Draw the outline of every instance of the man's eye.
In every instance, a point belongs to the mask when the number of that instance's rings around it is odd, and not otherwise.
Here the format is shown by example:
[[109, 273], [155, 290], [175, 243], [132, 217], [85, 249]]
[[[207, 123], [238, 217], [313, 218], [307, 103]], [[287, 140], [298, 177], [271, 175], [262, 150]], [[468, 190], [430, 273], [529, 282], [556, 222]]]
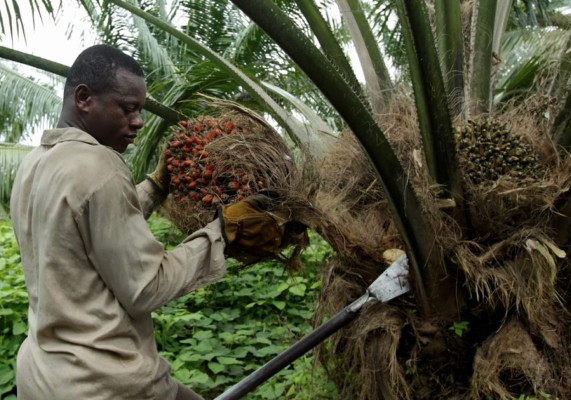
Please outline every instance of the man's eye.
[[130, 113], [134, 112], [138, 110], [138, 107], [134, 105], [126, 105], [122, 107], [126, 111], [124, 112]]

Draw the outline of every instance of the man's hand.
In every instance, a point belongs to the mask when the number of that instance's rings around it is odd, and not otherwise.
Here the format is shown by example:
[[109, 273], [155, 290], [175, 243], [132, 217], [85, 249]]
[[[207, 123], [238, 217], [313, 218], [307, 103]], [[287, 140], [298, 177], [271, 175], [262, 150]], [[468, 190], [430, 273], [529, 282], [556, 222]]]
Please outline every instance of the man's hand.
[[272, 199], [264, 195], [257, 194], [233, 204], [219, 206], [218, 214], [222, 225], [223, 235], [227, 245], [226, 253], [242, 261], [246, 259], [250, 260], [263, 258], [276, 253], [281, 247], [287, 219], [281, 212], [267, 211], [272, 203]]
[[154, 171], [147, 175], [146, 178], [152, 182], [159, 193], [161, 193], [165, 198], [169, 192], [169, 188], [170, 180], [169, 173], [167, 167], [165, 152], [167, 148], [167, 144], [166, 142], [161, 151], [160, 157], [156, 167]]

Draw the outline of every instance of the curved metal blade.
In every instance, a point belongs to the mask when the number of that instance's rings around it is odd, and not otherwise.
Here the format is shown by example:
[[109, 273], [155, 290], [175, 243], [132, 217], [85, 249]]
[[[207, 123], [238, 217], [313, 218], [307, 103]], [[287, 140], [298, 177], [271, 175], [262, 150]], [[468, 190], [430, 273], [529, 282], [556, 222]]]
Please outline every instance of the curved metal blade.
[[410, 290], [410, 284], [408, 278], [409, 271], [408, 266], [408, 260], [405, 253], [396, 260], [370, 285], [367, 290], [372, 297], [379, 301], [384, 302], [388, 301], [405, 293]]

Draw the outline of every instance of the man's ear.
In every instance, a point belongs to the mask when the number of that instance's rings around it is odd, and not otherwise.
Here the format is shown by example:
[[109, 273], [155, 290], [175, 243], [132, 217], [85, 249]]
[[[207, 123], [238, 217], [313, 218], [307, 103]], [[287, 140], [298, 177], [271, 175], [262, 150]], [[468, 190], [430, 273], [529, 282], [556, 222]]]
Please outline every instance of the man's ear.
[[75, 88], [74, 95], [75, 102], [77, 106], [80, 111], [89, 112], [93, 102], [93, 94], [91, 90], [88, 86], [84, 84], [80, 84]]

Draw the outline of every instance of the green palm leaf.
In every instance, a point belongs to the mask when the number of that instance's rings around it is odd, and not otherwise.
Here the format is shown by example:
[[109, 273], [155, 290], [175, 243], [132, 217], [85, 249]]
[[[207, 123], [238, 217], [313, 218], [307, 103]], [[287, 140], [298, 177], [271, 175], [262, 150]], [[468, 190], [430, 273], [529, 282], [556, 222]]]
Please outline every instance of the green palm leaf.
[[63, 83], [52, 76], [47, 78], [53, 82], [42, 84], [23, 75], [3, 63], [0, 63], [0, 85], [2, 89], [0, 93], [0, 114], [5, 117], [0, 123], [3, 129], [0, 138], [3, 142], [17, 142], [34, 131], [46, 126], [55, 125], [59, 117], [62, 101], [60, 97], [55, 94], [54, 85]]
[[9, 210], [10, 196], [16, 172], [24, 157], [33, 147], [14, 144], [0, 143], [0, 175], [2, 178], [0, 181], [0, 211], [8, 214]]

